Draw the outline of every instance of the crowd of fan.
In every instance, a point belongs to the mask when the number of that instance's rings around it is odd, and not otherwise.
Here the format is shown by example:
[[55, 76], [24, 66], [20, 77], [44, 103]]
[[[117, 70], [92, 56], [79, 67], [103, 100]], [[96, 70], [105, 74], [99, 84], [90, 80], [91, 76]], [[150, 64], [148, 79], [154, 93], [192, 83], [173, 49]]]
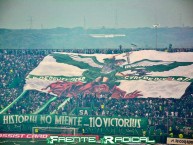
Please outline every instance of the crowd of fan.
[[0, 61], [1, 59], [0, 68], [1, 68], [0, 71], [0, 101], [1, 103], [0, 110], [4, 108], [20, 95], [23, 90], [24, 82], [25, 84], [25, 79], [29, 72], [33, 70], [45, 56], [44, 54], [36, 54], [35, 52], [22, 50], [18, 51], [4, 50], [0, 50]]
[[18, 101], [8, 110], [8, 114], [31, 114], [36, 112], [37, 110], [37, 112], [42, 109], [40, 108], [43, 107], [47, 102], [49, 100], [53, 97], [52, 95], [44, 93], [37, 91], [29, 91]]
[[120, 44], [119, 48], [115, 49], [116, 48], [98, 49], [24, 49], [5, 49], [7, 50], [0, 49], [0, 54], [18, 55], [44, 55], [44, 56], [54, 52], [59, 52], [76, 53], [93, 54], [115, 54], [127, 52], [133, 51], [148, 50], [164, 51], [173, 52], [193, 52], [193, 48], [159, 48], [155, 49], [151, 48], [123, 48]]
[[[183, 97], [180, 99], [174, 99], [152, 98], [135, 98], [127, 100], [121, 99], [120, 100], [108, 98], [98, 98], [94, 96], [89, 95], [85, 97], [73, 98], [72, 99], [77, 101], [71, 101], [71, 103], [76, 103], [76, 105], [74, 105], [77, 109], [78, 110], [86, 107], [89, 112], [84, 114], [85, 115], [95, 115], [117, 117], [117, 116], [122, 117], [143, 117], [148, 118], [148, 122], [149, 126], [153, 126], [158, 129], [160, 129], [166, 133], [167, 133], [168, 127], [171, 126], [174, 128], [174, 133], [177, 134], [180, 132], [179, 126], [184, 126], [188, 127], [193, 126], [193, 95]], [[77, 111], [77, 113], [75, 110], [74, 114], [79, 115], [81, 115], [81, 113]]]
[[[193, 96], [187, 96], [180, 99], [171, 99], [153, 98], [143, 99], [138, 98], [126, 100], [119, 100], [108, 98], [97, 98], [96, 96], [88, 95], [84, 98], [81, 94], [78, 98], [74, 98], [70, 99], [65, 106], [58, 109], [59, 105], [64, 102], [66, 98], [62, 97], [61, 98], [57, 98], [47, 106], [44, 110], [39, 113], [44, 114], [49, 114], [55, 110], [57, 114], [71, 114], [73, 109], [75, 110], [79, 107], [90, 107], [91, 115], [118, 116], [125, 116], [142, 117], [155, 118], [154, 120], [150, 119], [148, 124], [155, 125], [165, 124], [165, 118], [177, 118], [176, 120], [177, 124], [182, 124], [193, 125], [193, 119], [188, 121], [188, 118], [193, 118]], [[131, 49], [122, 49], [121, 47], [118, 49], [76, 49], [54, 50], [0, 50], [0, 61], [1, 59], [0, 68], [0, 107], [0, 111], [15, 100], [22, 92], [25, 81], [26, 76], [38, 65], [45, 56], [53, 52], [62, 52], [85, 53], [89, 54], [98, 53], [104, 53], [113, 54], [131, 51]], [[39, 109], [49, 100], [55, 96], [53, 96], [45, 93], [41, 93], [37, 91], [30, 91], [8, 110], [6, 113], [11, 114], [26, 114], [33, 113]], [[193, 49], [172, 49], [171, 52], [186, 51], [193, 51]], [[170, 124], [175, 121], [170, 119]], [[164, 51], [167, 49], [161, 49], [158, 51]]]
[[[51, 102], [50, 105], [47, 106], [44, 110], [39, 113], [42, 114], [51, 114], [49, 113], [60, 114], [66, 115], [68, 114], [75, 108], [76, 104], [75, 100], [76, 101], [77, 100], [71, 99], [68, 101], [65, 100], [68, 98], [61, 97], [57, 97], [57, 99]], [[66, 105], [61, 105], [64, 103]]]
[[71, 101], [72, 103], [76, 102], [76, 104], [78, 104], [73, 106], [80, 107], [89, 107], [93, 110], [92, 111], [90, 115], [94, 115], [115, 116], [127, 116], [138, 117], [159, 118], [175, 117], [184, 118], [193, 118], [193, 95], [187, 96], [180, 99], [176, 99], [170, 98], [172, 99], [156, 98], [135, 98], [126, 100], [124, 99], [118, 99], [120, 100], [109, 98], [98, 98], [94, 96], [89, 95], [85, 97], [71, 98], [77, 101]]

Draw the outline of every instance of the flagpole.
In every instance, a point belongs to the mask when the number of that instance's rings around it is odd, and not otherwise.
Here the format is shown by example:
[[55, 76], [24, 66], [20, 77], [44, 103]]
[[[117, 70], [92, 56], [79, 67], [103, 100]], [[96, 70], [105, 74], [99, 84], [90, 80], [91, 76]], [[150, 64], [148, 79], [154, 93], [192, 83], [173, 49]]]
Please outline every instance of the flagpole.
[[154, 24], [153, 27], [155, 28], [156, 34], [156, 51], [157, 49], [157, 28], [158, 28], [160, 24]]

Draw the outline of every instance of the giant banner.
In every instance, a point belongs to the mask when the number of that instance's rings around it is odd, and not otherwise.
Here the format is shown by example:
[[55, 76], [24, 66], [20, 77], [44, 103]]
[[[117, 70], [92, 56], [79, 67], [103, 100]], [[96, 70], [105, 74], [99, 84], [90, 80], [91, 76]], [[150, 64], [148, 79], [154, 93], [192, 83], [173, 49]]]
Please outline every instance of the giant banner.
[[100, 98], [102, 94], [107, 94], [110, 98], [123, 99], [141, 97], [145, 98], [149, 97], [170, 98], [179, 98], [186, 93], [184, 92], [193, 81], [192, 73], [193, 73], [193, 52], [184, 52], [174, 53], [162, 52], [151, 50], [144, 50], [142, 51], [136, 51], [128, 53], [116, 54], [88, 54], [66, 53], [54, 53], [47, 56], [42, 61], [34, 70], [30, 72], [26, 79], [26, 84], [23, 90], [38, 90], [58, 96], [73, 97], [78, 97], [79, 94], [93, 94]]

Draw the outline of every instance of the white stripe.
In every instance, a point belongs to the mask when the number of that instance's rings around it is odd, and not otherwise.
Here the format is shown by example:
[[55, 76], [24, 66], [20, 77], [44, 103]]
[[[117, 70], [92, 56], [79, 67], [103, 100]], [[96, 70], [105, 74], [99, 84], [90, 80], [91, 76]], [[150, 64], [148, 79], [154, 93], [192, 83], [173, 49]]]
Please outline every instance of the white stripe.
[[82, 73], [86, 70], [82, 69], [81, 69], [75, 66], [66, 64], [64, 63], [60, 63], [56, 62], [56, 60], [51, 56], [46, 56], [40, 64], [31, 72], [29, 73], [31, 74], [41, 76], [49, 75], [50, 76], [82, 76]]
[[122, 80], [120, 85], [117, 87], [123, 90], [127, 91], [127, 93], [130, 93], [135, 91], [136, 90], [141, 91], [141, 94], [142, 92], [144, 98], [151, 97], [156, 98], [156, 97], [169, 98], [179, 98], [184, 94], [185, 90], [190, 84], [190, 82], [186, 82], [168, 81], [152, 81], [138, 80], [134, 80], [130, 81]]

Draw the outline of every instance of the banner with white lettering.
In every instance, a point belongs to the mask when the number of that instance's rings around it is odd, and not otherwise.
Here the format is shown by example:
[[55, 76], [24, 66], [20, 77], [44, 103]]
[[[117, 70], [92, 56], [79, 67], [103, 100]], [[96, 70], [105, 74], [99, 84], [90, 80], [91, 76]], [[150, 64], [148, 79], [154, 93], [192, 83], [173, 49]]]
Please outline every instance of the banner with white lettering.
[[147, 118], [136, 118], [128, 117], [130, 118], [118, 117], [114, 117], [94, 116], [72, 116], [52, 115], [0, 115], [0, 124], [6, 125], [7, 124], [43, 124], [41, 125], [48, 124], [53, 126], [57, 126], [59, 125], [63, 126], [82, 127], [88, 127], [92, 128], [96, 127], [98, 128], [103, 127], [107, 128], [110, 127], [114, 127], [133, 128], [143, 128], [147, 127]]
[[105, 135], [112, 134], [123, 134], [127, 135], [130, 134], [134, 134], [138, 135], [136, 134], [143, 131], [140, 130], [146, 130], [147, 128], [148, 120], [147, 118], [125, 117], [117, 117], [95, 116], [74, 116], [52, 115], [6, 115], [0, 114], [0, 124], [1, 132], [4, 133], [21, 132], [21, 133], [25, 132], [28, 133], [32, 132], [32, 127], [38, 127], [36, 126], [47, 127], [60, 127], [58, 126], [67, 127], [71, 127], [79, 129], [81, 133], [83, 128], [84, 129], [84, 133], [89, 134], [107, 134]]

